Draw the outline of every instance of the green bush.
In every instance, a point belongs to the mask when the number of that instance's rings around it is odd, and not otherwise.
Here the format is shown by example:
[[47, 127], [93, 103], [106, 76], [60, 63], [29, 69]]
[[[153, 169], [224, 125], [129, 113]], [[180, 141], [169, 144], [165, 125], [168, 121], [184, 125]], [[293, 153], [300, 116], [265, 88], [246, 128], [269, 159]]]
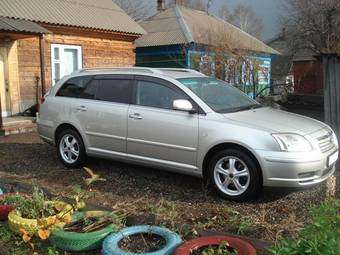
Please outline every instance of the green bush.
[[297, 240], [290, 240], [286, 239], [281, 242], [269, 251], [275, 255], [301, 255], [305, 254], [316, 255], [336, 255], [340, 254], [340, 199], [333, 199], [335, 200], [326, 201], [318, 207], [311, 209], [312, 223], [306, 226], [299, 234]]

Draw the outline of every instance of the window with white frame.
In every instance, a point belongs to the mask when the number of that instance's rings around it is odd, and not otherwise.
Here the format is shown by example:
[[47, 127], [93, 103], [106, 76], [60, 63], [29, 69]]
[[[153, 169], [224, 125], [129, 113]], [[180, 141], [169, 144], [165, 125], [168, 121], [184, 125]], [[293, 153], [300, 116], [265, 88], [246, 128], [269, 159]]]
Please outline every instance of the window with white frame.
[[82, 68], [82, 51], [81, 46], [68, 45], [60, 44], [51, 44], [51, 58], [52, 64], [51, 62], [52, 70], [52, 86], [64, 76], [70, 74], [75, 71]]

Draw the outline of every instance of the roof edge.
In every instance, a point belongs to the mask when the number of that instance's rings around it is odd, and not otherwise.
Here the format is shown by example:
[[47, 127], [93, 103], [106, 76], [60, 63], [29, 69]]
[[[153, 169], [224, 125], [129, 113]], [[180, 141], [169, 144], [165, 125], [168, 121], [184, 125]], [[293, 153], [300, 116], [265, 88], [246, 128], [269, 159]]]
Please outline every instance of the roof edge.
[[176, 16], [180, 25], [182, 31], [187, 41], [187, 43], [191, 43], [194, 42], [194, 39], [191, 32], [189, 27], [185, 20], [179, 7], [176, 5], [174, 8]]

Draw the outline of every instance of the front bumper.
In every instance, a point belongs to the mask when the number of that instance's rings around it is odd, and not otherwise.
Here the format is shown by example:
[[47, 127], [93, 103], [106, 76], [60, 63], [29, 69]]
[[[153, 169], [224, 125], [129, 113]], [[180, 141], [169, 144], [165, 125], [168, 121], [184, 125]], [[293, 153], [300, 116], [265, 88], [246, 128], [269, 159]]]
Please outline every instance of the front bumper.
[[257, 151], [263, 175], [263, 185], [269, 187], [282, 187], [301, 188], [314, 185], [323, 182], [335, 173], [335, 166], [336, 162], [328, 166], [328, 160], [329, 156], [339, 152], [337, 149], [326, 153], [322, 153], [319, 151], [303, 153], [279, 152]]

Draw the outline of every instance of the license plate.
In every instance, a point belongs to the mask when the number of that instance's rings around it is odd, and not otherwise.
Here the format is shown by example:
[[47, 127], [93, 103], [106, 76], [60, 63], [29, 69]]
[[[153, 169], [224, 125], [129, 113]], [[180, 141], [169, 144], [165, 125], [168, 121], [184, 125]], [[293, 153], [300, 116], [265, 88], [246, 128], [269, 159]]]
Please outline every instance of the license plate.
[[328, 167], [335, 163], [337, 161], [338, 157], [338, 151], [328, 157]]

